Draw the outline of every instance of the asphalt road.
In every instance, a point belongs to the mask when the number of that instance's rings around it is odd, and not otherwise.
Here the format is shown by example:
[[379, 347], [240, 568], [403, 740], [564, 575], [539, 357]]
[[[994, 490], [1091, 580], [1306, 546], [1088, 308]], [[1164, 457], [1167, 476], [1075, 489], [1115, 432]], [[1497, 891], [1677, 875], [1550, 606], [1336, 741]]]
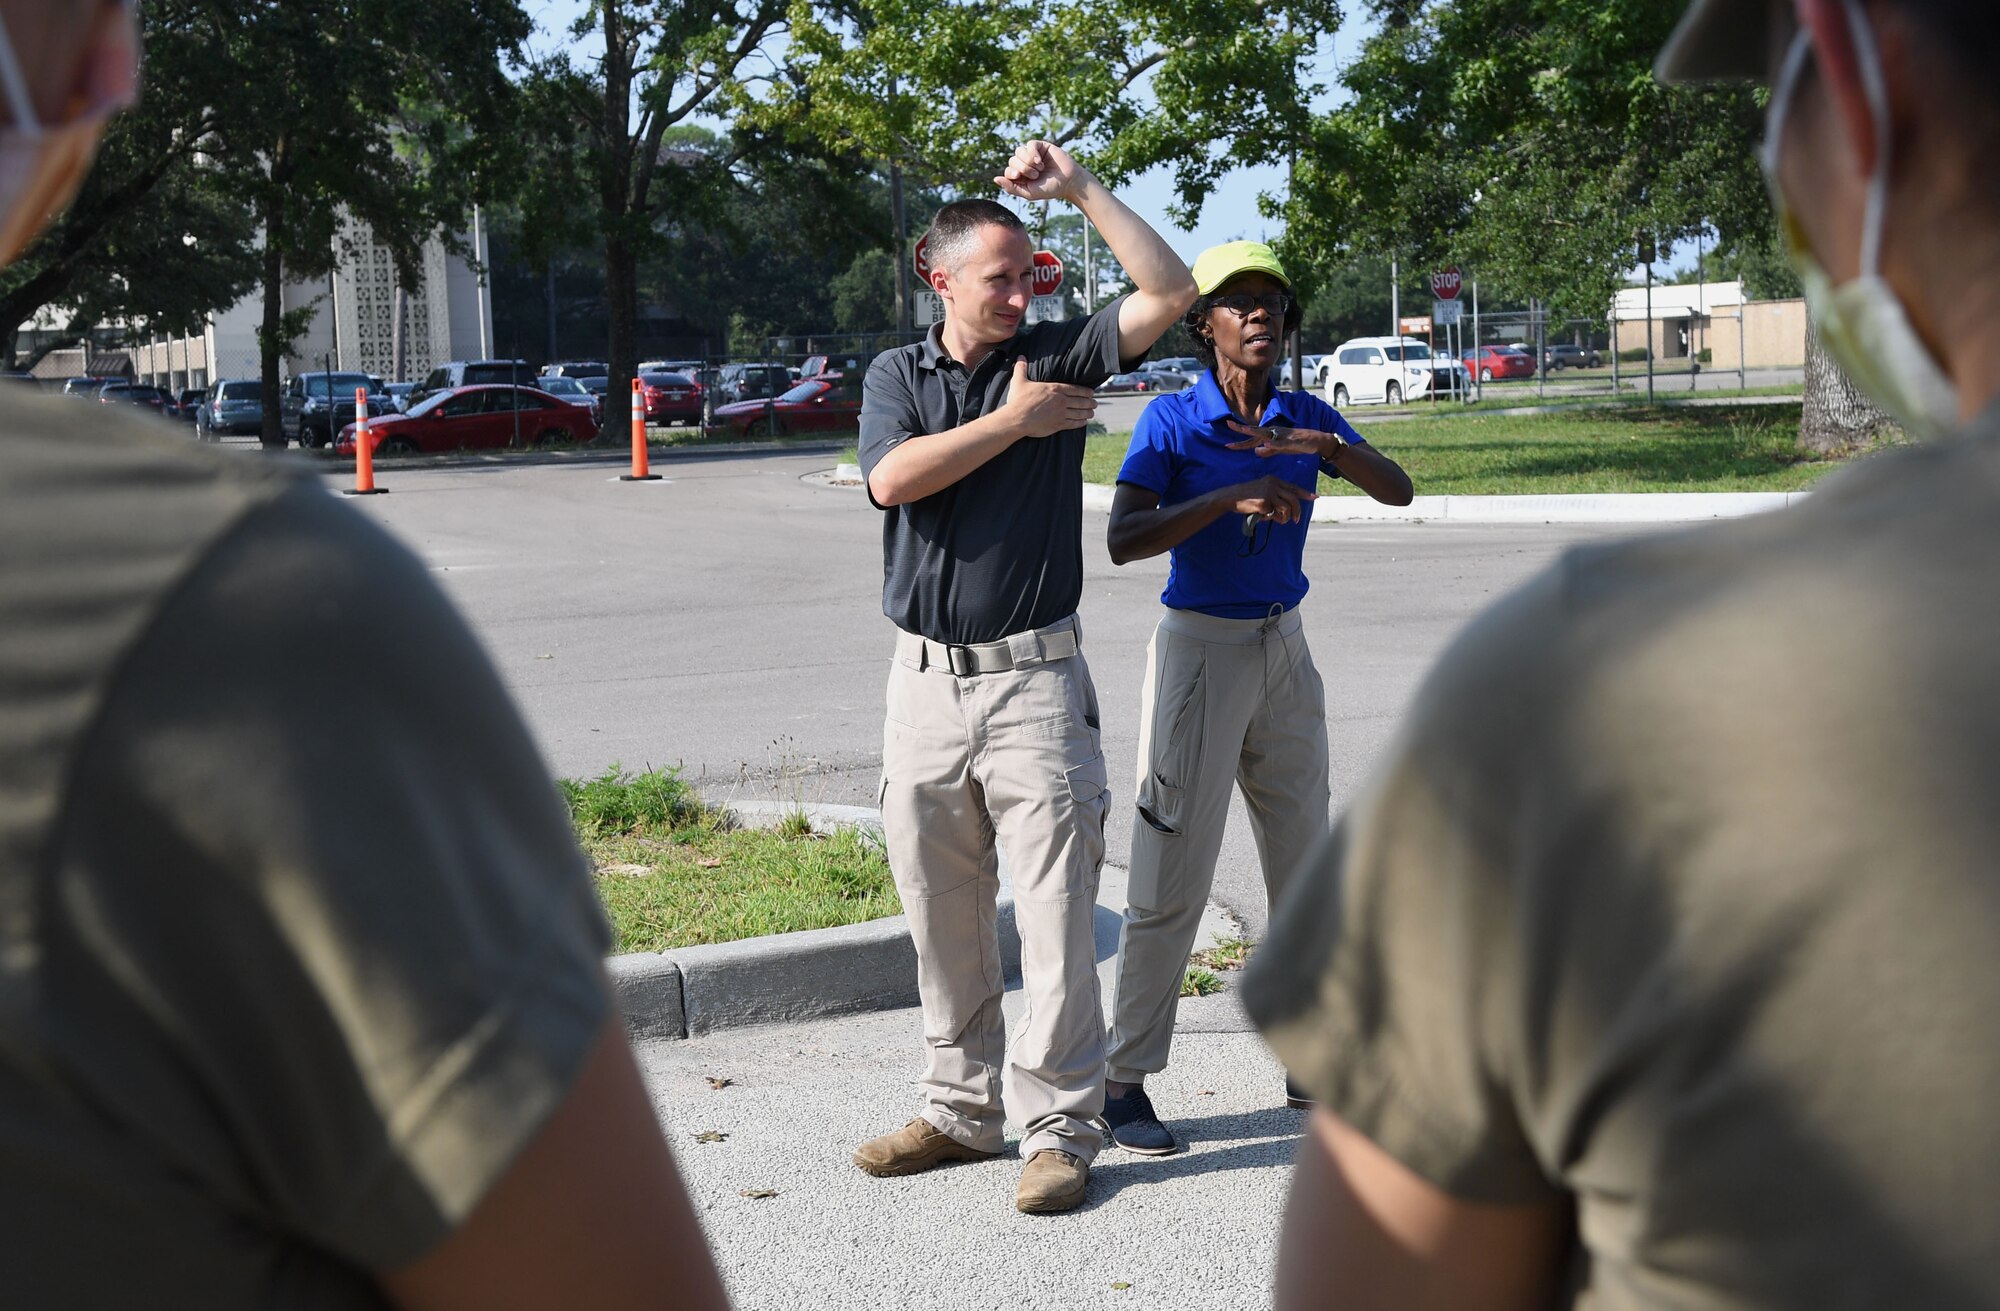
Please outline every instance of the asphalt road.
[[[880, 615], [880, 518], [859, 491], [807, 479], [835, 454], [662, 459], [658, 484], [620, 483], [614, 464], [382, 470], [390, 495], [349, 502], [414, 547], [481, 634], [555, 769], [571, 776], [649, 764], [682, 764], [713, 797], [873, 802], [891, 627]], [[1182, 1003], [1171, 1065], [1148, 1088], [1188, 1148], [1172, 1158], [1140, 1158], [1109, 1148], [1096, 1161], [1084, 1207], [1067, 1216], [1020, 1216], [1011, 1204], [1020, 1162], [1013, 1155], [906, 1179], [873, 1180], [848, 1164], [854, 1145], [914, 1115], [922, 1050], [920, 1013], [908, 1010], [642, 1045], [638, 1055], [721, 1269], [744, 1311], [934, 1311], [941, 1307], [1050, 1311], [1103, 1307], [1155, 1311], [1264, 1305], [1301, 1114], [1284, 1108], [1280, 1070], [1228, 992]], [[1336, 804], [1352, 790], [1438, 651], [1467, 617], [1570, 544], [1617, 534], [1604, 526], [1475, 526], [1414, 523], [1322, 528], [1308, 544], [1307, 630], [1328, 687]], [[1097, 956], [1107, 999], [1129, 835], [1140, 679], [1166, 564], [1109, 565], [1100, 514], [1085, 519], [1085, 646], [1099, 686], [1114, 799]], [[1214, 898], [1259, 937], [1266, 923], [1260, 876], [1239, 802], [1222, 853]], [[1203, 925], [1211, 937], [1236, 930], [1213, 913]], [[1005, 999], [1010, 1020], [1022, 1010], [1018, 990]]]
[[[819, 485], [803, 477], [834, 464], [831, 453], [662, 459], [660, 483], [623, 484], [610, 464], [381, 471], [392, 494], [349, 502], [413, 546], [483, 637], [556, 772], [577, 777], [611, 768], [678, 765], [712, 797], [873, 804], [878, 782], [883, 687], [893, 631], [880, 612], [880, 517], [858, 489]], [[1479, 608], [1550, 560], [1564, 546], [1630, 531], [1608, 526], [1481, 526], [1413, 523], [1333, 526], [1314, 531], [1305, 563], [1314, 588], [1304, 604], [1308, 635], [1327, 686], [1335, 805], [1351, 793], [1442, 645]], [[1099, 689], [1113, 798], [1108, 858], [1122, 865], [1129, 849], [1140, 680], [1167, 568], [1164, 558], [1114, 568], [1102, 548], [1103, 516], [1085, 515], [1084, 647]], [[1215, 898], [1260, 936], [1266, 913], [1254, 848], [1238, 800], [1219, 862]]]

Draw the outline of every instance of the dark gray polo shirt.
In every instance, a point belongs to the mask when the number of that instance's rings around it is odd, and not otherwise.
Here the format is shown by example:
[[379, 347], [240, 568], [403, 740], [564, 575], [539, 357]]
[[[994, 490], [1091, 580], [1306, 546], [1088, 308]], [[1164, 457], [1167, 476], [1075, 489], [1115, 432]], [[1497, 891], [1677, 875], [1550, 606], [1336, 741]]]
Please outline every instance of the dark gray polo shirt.
[[[984, 643], [1049, 624], [1076, 611], [1082, 586], [1081, 469], [1086, 432], [1080, 427], [1039, 439], [1024, 438], [948, 488], [910, 504], [884, 508], [884, 613], [903, 630], [951, 644]], [[1004, 406], [1015, 360], [1025, 356], [1032, 380], [1093, 386], [1120, 369], [1117, 322], [1120, 299], [1087, 318], [1033, 325], [968, 370], [944, 351], [938, 324], [924, 342], [884, 352], [873, 361], [865, 378], [858, 459], [865, 479], [885, 453], [906, 440], [949, 431]]]

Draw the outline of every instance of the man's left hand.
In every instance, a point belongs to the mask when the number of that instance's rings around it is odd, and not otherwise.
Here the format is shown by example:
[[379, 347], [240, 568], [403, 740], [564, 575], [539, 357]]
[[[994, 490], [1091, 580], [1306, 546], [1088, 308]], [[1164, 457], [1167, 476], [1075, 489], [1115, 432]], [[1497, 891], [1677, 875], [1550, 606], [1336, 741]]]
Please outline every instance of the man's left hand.
[[1007, 194], [1028, 201], [1059, 200], [1076, 203], [1090, 174], [1059, 146], [1046, 141], [1034, 140], [1018, 146], [1003, 173], [993, 180]]

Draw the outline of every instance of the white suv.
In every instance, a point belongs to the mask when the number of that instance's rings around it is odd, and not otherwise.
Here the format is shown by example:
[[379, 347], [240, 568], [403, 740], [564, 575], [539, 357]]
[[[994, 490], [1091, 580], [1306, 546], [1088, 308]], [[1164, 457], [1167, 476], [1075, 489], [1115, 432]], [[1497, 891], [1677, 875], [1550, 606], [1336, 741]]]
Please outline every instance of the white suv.
[[1465, 368], [1444, 357], [1434, 357], [1429, 346], [1417, 338], [1370, 337], [1349, 340], [1321, 360], [1318, 378], [1328, 402], [1337, 409], [1360, 403], [1384, 403], [1392, 405], [1436, 393], [1448, 394], [1465, 386]]

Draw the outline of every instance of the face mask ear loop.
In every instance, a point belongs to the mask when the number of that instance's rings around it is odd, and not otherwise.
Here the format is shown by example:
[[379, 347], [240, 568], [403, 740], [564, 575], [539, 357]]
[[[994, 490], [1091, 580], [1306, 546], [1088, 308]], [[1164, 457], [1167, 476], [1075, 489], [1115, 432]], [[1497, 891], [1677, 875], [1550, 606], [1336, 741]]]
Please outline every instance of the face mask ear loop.
[[4, 20], [0, 20], [0, 82], [4, 82], [4, 90], [16, 132], [34, 133], [40, 129], [40, 122], [27, 91], [27, 84], [5, 25]]
[[1775, 186], [1783, 132], [1788, 121], [1791, 104], [1801, 77], [1804, 64], [1811, 52], [1810, 33], [1802, 28], [1795, 36], [1789, 49], [1769, 106], [1767, 118], [1767, 135], [1763, 149], [1765, 170]]
[[1890, 112], [1879, 48], [1871, 28], [1855, 0], [1846, 0], [1843, 6], [1855, 47], [1859, 72], [1874, 120], [1876, 158], [1865, 211], [1861, 275], [1867, 277], [1879, 276], [1890, 168]]

